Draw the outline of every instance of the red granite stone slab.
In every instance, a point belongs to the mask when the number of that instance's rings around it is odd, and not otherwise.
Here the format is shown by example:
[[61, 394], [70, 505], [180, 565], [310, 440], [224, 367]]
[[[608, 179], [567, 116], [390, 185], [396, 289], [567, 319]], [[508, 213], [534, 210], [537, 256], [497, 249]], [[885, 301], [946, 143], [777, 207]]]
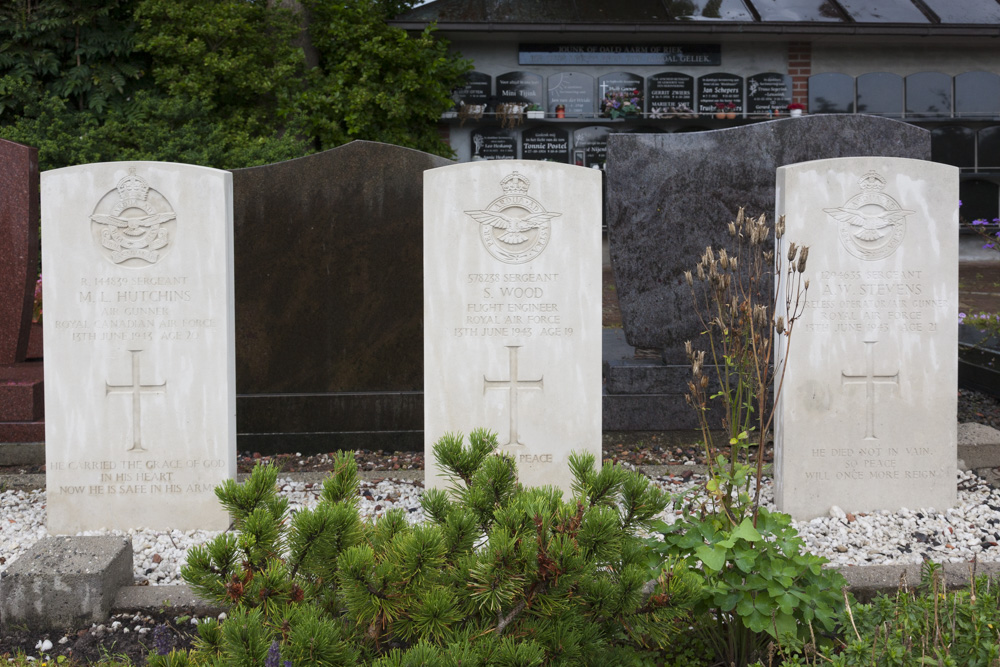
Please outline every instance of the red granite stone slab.
[[37, 149], [0, 139], [0, 364], [12, 364], [24, 360], [28, 346], [34, 288], [38, 266], [39, 184]]
[[13, 365], [0, 366], [0, 422], [36, 422], [44, 419], [43, 366], [41, 362], [27, 362]]
[[34, 422], [0, 422], [0, 443], [44, 442], [45, 438], [45, 426], [43, 421], [36, 421]]

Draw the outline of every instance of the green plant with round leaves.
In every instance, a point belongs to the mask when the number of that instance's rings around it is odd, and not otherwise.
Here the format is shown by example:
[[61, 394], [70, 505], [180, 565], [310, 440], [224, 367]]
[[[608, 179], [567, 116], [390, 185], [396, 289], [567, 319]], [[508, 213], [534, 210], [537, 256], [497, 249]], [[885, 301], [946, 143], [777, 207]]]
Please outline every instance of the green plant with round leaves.
[[736, 526], [725, 515], [684, 513], [683, 518], [671, 525], [661, 522], [652, 525], [658, 536], [647, 540], [654, 569], [680, 560], [702, 579], [701, 593], [693, 607], [696, 620], [694, 627], [719, 660], [740, 667], [766, 657], [769, 644], [815, 645], [837, 630], [845, 581], [838, 572], [821, 567], [827, 560], [804, 551], [802, 542], [788, 516], [761, 507], [758, 511], [756, 528], [748, 515]]

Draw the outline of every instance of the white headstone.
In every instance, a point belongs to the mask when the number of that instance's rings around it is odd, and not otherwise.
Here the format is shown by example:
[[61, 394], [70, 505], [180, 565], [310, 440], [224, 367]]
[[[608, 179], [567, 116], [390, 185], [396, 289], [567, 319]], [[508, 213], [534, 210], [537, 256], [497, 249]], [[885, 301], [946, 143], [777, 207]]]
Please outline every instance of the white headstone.
[[48, 529], [51, 534], [72, 534], [83, 530], [141, 528], [226, 529], [229, 519], [214, 495], [214, 486], [236, 473], [232, 234], [232, 181], [230, 172], [181, 164], [146, 162], [87, 164], [41, 174], [44, 294], [44, 334]]
[[[925, 161], [874, 157], [829, 159], [791, 165], [777, 169], [777, 214], [787, 216], [782, 253], [791, 241], [810, 248], [805, 275], [809, 280], [808, 301], [789, 342], [788, 363], [775, 420], [775, 493], [777, 508], [801, 520], [827, 514], [833, 504], [849, 511], [896, 510], [903, 507], [945, 509], [956, 502], [958, 248], [958, 168]], [[784, 303], [784, 282], [777, 302]]]
[[601, 349], [601, 174], [598, 170], [538, 161], [490, 161], [443, 167], [424, 172], [424, 341], [425, 467], [428, 486], [443, 486], [431, 448], [446, 432], [467, 434], [480, 426], [496, 432], [502, 449], [516, 458], [521, 483], [532, 486], [553, 485], [568, 491], [572, 480], [567, 461], [571, 451], [601, 453], [602, 400]]

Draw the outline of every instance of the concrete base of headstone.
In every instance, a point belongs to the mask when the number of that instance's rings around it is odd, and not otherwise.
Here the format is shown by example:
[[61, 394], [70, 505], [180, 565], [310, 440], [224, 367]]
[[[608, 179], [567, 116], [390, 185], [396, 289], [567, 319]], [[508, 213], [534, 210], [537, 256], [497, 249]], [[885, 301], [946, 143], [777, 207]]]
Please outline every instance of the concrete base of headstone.
[[604, 382], [603, 405], [603, 430], [608, 431], [656, 431], [687, 430], [699, 428], [696, 412], [687, 403], [683, 390], [690, 376], [690, 365], [666, 364], [660, 359], [639, 354], [626, 340], [622, 329], [605, 329], [603, 333], [603, 366]]
[[133, 554], [131, 540], [120, 537], [48, 537], [38, 542], [7, 569], [0, 580], [0, 628], [5, 630], [18, 626], [25, 626], [35, 630], [67, 628], [106, 620], [119, 590], [133, 582]]
[[958, 458], [963, 469], [970, 470], [1000, 467], [1000, 431], [984, 424], [972, 423], [958, 424], [957, 440]]

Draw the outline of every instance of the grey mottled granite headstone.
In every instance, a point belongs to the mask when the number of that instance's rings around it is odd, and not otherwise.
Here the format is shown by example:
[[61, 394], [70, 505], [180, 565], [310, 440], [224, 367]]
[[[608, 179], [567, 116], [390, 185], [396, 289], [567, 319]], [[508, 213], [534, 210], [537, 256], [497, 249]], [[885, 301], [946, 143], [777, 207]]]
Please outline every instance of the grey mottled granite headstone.
[[930, 132], [892, 119], [860, 115], [818, 115], [765, 122], [736, 128], [693, 133], [646, 134], [616, 134], [609, 137], [607, 169], [607, 216], [611, 256], [627, 342], [636, 347], [662, 349], [665, 363], [684, 363], [683, 342], [697, 337], [702, 328], [692, 310], [690, 290], [683, 280], [683, 271], [692, 269], [707, 245], [720, 246], [727, 238], [726, 226], [742, 205], [753, 216], [764, 212], [771, 221], [775, 208], [775, 170], [779, 166], [818, 159], [855, 156], [886, 156], [930, 160]]

